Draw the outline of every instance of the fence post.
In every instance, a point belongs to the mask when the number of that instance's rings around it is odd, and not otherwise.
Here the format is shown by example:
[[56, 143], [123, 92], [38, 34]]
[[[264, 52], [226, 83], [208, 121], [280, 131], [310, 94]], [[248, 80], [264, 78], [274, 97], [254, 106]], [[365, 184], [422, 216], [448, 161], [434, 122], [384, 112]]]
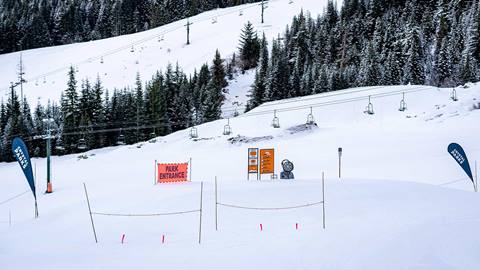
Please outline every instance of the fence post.
[[157, 176], [157, 161], [155, 158], [154, 173], [154, 185], [158, 184], [157, 183], [157, 178], [156, 180]]
[[92, 215], [89, 199], [87, 191], [86, 185], [87, 184], [83, 183], [88, 207], [89, 211], [90, 219], [91, 219], [91, 223], [95, 239], [95, 242], [98, 243], [96, 232]]
[[477, 160], [475, 160], [475, 192], [478, 192], [478, 180], [477, 165]]
[[325, 225], [325, 187], [324, 189], [325, 175], [323, 171], [322, 174], [322, 192], [323, 204], [322, 202], [323, 210], [323, 228], [324, 230], [326, 226]]
[[203, 198], [203, 180], [201, 183], [200, 201], [199, 220], [199, 244], [201, 244], [201, 238], [202, 222], [202, 210], [203, 202], [202, 204]]
[[192, 158], [190, 158], [189, 161], [190, 165], [189, 163], [190, 167], [189, 165], [190, 168], [189, 179], [190, 183], [192, 180]]
[[215, 176], [215, 226], [217, 232], [218, 230], [218, 204], [217, 181], [217, 176]]

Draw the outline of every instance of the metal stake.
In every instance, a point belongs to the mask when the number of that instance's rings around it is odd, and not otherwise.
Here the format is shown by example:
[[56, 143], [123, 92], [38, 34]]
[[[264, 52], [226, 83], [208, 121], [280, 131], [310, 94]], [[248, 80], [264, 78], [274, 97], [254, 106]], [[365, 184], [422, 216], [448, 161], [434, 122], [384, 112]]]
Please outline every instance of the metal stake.
[[217, 232], [218, 230], [218, 198], [217, 193], [218, 195], [217, 190], [217, 176], [215, 176], [215, 227]]
[[325, 175], [323, 171], [322, 174], [322, 190], [323, 204], [322, 202], [323, 210], [323, 228], [324, 230], [326, 226], [325, 221], [325, 190], [324, 185]]
[[202, 210], [203, 202], [202, 204], [203, 198], [203, 182], [201, 182], [201, 188], [200, 199], [200, 203], [199, 220], [199, 244], [201, 244], [201, 239], [202, 223]]
[[88, 207], [89, 211], [90, 219], [91, 219], [91, 223], [95, 239], [95, 242], [98, 243], [96, 232], [95, 228], [92, 214], [90, 204], [88, 195], [86, 185], [87, 184], [83, 183]]

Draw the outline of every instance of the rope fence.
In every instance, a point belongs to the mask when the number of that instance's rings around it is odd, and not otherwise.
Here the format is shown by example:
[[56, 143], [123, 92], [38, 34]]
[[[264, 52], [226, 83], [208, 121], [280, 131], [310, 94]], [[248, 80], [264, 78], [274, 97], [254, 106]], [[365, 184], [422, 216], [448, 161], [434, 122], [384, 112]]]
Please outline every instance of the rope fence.
[[196, 210], [193, 210], [177, 212], [160, 213], [144, 214], [125, 214], [113, 213], [93, 212], [90, 214], [95, 215], [107, 216], [126, 217], [148, 217], [161, 216], [178, 215], [191, 213], [200, 212], [200, 209]]
[[102, 216], [117, 217], [149, 217], [168, 216], [188, 214], [195, 213], [199, 213], [199, 221], [198, 240], [200, 245], [201, 243], [202, 217], [203, 209], [203, 182], [201, 182], [200, 189], [200, 198], [199, 209], [172, 212], [156, 213], [147, 213], [143, 214], [129, 213], [117, 213], [99, 212], [95, 212], [91, 210], [91, 206], [87, 190], [86, 185], [87, 184], [83, 183], [87, 203], [91, 222], [93, 232], [96, 244], [98, 243], [97, 232], [96, 234], [95, 224], [93, 218], [94, 215]]
[[249, 210], [271, 211], [280, 210], [285, 210], [302, 208], [323, 204], [323, 201], [319, 201], [321, 202], [310, 203], [302, 205], [293, 206], [281, 207], [249, 207], [223, 203], [219, 202], [216, 204], [226, 207], [242, 209]]
[[276, 211], [296, 209], [310, 207], [320, 205], [322, 205], [322, 215], [323, 229], [325, 229], [325, 175], [322, 171], [322, 199], [321, 201], [309, 203], [298, 205], [279, 207], [255, 207], [231, 204], [227, 203], [223, 203], [218, 201], [218, 185], [216, 176], [215, 178], [215, 228], [218, 232], [218, 206], [221, 206], [229, 208], [241, 209], [245, 210], [262, 211]]
[[469, 180], [468, 178], [464, 177], [454, 180], [446, 182], [439, 184], [436, 185], [438, 186], [442, 186], [456, 183], [462, 181]]
[[24, 195], [28, 193], [29, 191], [30, 193], [30, 190], [26, 190], [26, 191], [16, 195], [12, 197], [1, 202], [0, 201], [0, 205], [6, 204], [7, 203]]

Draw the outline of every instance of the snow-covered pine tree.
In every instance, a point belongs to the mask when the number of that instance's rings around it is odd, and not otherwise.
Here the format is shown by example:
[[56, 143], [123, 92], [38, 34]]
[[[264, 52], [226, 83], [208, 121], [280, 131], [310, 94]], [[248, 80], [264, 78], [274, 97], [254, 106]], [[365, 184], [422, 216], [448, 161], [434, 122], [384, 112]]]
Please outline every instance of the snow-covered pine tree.
[[245, 70], [256, 67], [259, 59], [260, 53], [260, 44], [256, 33], [250, 21], [248, 21], [245, 25], [242, 31], [239, 44], [240, 44], [239, 49], [240, 60], [242, 61], [242, 69]]
[[205, 121], [211, 121], [219, 119], [221, 116], [221, 107], [224, 101], [224, 95], [223, 90], [228, 84], [225, 79], [225, 70], [222, 59], [218, 50], [217, 49], [213, 63], [213, 64], [210, 70], [211, 77], [206, 87], [206, 96], [204, 106], [204, 113]]
[[79, 105], [79, 99], [77, 91], [77, 81], [75, 76], [76, 74], [75, 68], [71, 66], [68, 73], [68, 77], [67, 88], [64, 92], [61, 102], [61, 106], [63, 117], [63, 136], [62, 140], [65, 145], [65, 148], [67, 152], [71, 153], [76, 151], [76, 145], [77, 145], [79, 136], [75, 134], [70, 134], [78, 132], [78, 124], [80, 120]]

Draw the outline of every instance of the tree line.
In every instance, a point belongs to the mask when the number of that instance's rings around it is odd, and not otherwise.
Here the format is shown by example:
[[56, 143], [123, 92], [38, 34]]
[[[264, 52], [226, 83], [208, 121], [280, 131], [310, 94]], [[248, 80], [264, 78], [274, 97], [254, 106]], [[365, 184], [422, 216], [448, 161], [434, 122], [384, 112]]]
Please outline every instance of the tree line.
[[256, 42], [261, 47], [258, 56], [258, 66], [247, 109], [251, 109], [267, 101], [313, 94], [361, 86], [412, 84], [420, 85], [424, 84], [445, 87], [454, 87], [463, 83], [477, 81], [480, 75], [479, 68], [480, 46], [478, 39], [480, 27], [479, 1], [413, 0], [344, 0], [342, 8], [338, 11], [333, 1], [329, 1], [324, 14], [314, 18], [309, 13], [301, 12], [286, 29], [282, 36], [272, 41], [270, 51], [265, 39], [257, 38]]
[[143, 31], [150, 29], [213, 9], [226, 7], [255, 2], [260, 0], [29, 0], [25, 1], [11, 0], [0, 0], [0, 54], [47, 46], [53, 46], [100, 39]]
[[[158, 72], [144, 84], [137, 72], [135, 87], [116, 89], [111, 93], [103, 87], [99, 76], [94, 82], [84, 79], [79, 83], [76, 77], [76, 71], [74, 67], [69, 68], [67, 87], [62, 93], [59, 104], [49, 101], [46, 106], [38, 103], [31, 115], [29, 103], [24, 99], [21, 103], [13, 85], [6, 103], [2, 101], [0, 105], [0, 161], [12, 161], [11, 144], [14, 137], [18, 136], [25, 139], [33, 157], [46, 155], [45, 135], [50, 128], [52, 135], [52, 153], [56, 155], [70, 154], [92, 149], [122, 144], [131, 144], [161, 136], [202, 123], [220, 118], [224, 95], [227, 73], [225, 64], [219, 52], [217, 51], [211, 65], [206, 64], [189, 76], [178, 66], [167, 65], [165, 72]], [[226, 66], [232, 65], [231, 60]]]

